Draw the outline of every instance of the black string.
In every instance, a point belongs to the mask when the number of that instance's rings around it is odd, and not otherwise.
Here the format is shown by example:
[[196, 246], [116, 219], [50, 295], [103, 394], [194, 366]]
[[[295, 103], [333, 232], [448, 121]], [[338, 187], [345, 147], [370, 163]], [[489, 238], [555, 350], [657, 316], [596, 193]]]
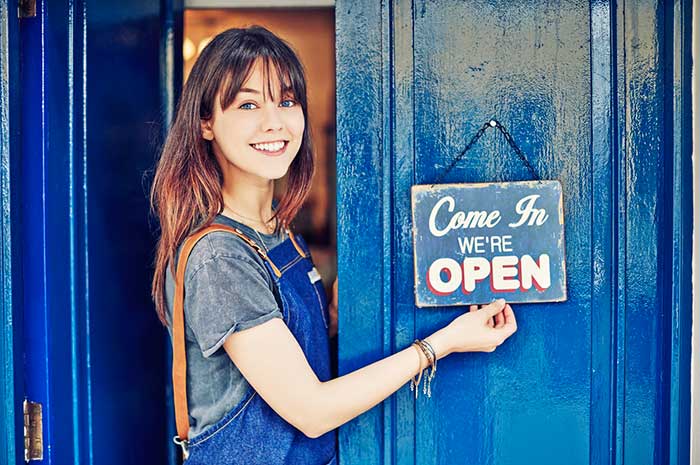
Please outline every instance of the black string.
[[483, 135], [488, 128], [493, 127], [497, 129], [501, 132], [512, 149], [518, 156], [535, 180], [540, 180], [533, 167], [529, 162], [526, 157], [517, 145], [512, 137], [506, 129], [499, 121], [492, 119], [484, 124], [474, 135], [462, 151], [451, 163], [448, 167], [431, 186], [431, 188], [440, 183], [444, 178], [456, 165], [472, 147]]

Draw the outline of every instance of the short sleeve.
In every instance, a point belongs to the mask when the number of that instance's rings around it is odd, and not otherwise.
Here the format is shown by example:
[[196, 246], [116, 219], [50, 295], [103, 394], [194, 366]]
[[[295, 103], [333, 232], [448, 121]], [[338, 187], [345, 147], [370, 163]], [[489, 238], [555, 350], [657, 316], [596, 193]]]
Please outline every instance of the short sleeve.
[[230, 334], [259, 325], [273, 318], [281, 318], [282, 314], [272, 289], [265, 269], [259, 264], [245, 257], [235, 256], [214, 256], [201, 263], [185, 283], [185, 319], [192, 331], [204, 357], [209, 357], [219, 349]]

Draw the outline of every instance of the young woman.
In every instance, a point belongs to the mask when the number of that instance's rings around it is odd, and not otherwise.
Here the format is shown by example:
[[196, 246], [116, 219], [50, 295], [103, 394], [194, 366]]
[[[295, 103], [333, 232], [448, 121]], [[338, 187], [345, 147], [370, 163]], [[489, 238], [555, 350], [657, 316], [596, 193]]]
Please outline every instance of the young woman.
[[[513, 310], [501, 300], [463, 314], [445, 327], [400, 352], [339, 378], [330, 379], [327, 331], [329, 318], [324, 292], [303, 240], [287, 231], [309, 190], [313, 171], [313, 153], [307, 114], [306, 84], [302, 66], [289, 46], [264, 28], [230, 29], [215, 37], [198, 58], [185, 85], [175, 119], [158, 164], [151, 195], [152, 205], [160, 220], [161, 234], [156, 255], [153, 295], [159, 317], [173, 337], [175, 402], [180, 444], [188, 464], [335, 464], [335, 429], [378, 404], [408, 382], [419, 392], [414, 378], [430, 366], [425, 375], [430, 381], [438, 360], [453, 352], [492, 351], [517, 329]], [[274, 181], [288, 174], [287, 189], [277, 204], [273, 200]], [[337, 309], [337, 280], [330, 305]]]

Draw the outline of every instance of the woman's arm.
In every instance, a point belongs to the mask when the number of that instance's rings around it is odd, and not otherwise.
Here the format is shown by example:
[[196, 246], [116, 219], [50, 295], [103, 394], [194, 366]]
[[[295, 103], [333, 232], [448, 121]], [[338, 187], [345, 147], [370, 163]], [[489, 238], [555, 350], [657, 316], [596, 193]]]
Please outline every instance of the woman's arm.
[[[283, 418], [309, 437], [317, 437], [345, 423], [373, 407], [396, 391], [428, 364], [426, 360], [413, 346], [348, 374], [326, 382], [320, 382], [309, 365], [301, 348], [293, 335], [281, 319], [276, 318], [258, 326], [232, 334], [223, 345], [231, 359], [246, 379], [265, 401]], [[501, 300], [460, 316], [447, 326], [427, 338], [440, 359], [452, 352], [479, 351], [492, 351], [516, 330], [515, 318], [511, 308]], [[493, 326], [492, 319], [495, 315], [500, 325]]]

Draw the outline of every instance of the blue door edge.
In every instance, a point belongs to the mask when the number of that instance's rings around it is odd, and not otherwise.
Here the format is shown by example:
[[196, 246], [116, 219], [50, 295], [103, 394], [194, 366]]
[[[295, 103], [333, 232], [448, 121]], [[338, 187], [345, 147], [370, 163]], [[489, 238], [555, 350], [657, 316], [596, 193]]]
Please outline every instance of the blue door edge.
[[673, 139], [672, 220], [672, 281], [670, 342], [669, 443], [669, 464], [678, 465], [690, 463], [691, 425], [691, 378], [693, 303], [692, 299], [693, 215], [686, 212], [693, 212], [693, 200], [692, 81], [692, 2], [688, 0], [674, 0], [673, 7], [672, 39], [666, 48], [672, 56], [673, 69], [672, 80], [673, 95], [672, 122]]
[[[159, 51], [160, 57], [160, 90], [162, 130], [160, 137], [164, 142], [173, 119], [183, 83], [183, 56], [181, 52], [182, 48], [184, 32], [184, 0], [160, 0], [161, 15], [160, 20], [161, 24], [160, 45]], [[164, 391], [164, 400], [166, 416], [166, 441], [164, 445], [168, 464], [175, 465], [179, 464], [179, 447], [175, 446], [171, 440], [176, 434], [172, 381], [170, 377], [166, 376], [166, 385]], [[165, 373], [170, 373], [172, 364], [172, 349], [169, 339], [165, 338], [164, 363]]]
[[[338, 299], [342, 308], [338, 316], [338, 371], [342, 375], [389, 355], [399, 343], [391, 333], [394, 319], [392, 313], [394, 272], [391, 268], [392, 194], [391, 156], [392, 54], [394, 45], [391, 35], [393, 2], [364, 1], [335, 3], [336, 52], [336, 141], [338, 269]], [[338, 444], [341, 463], [393, 463], [393, 440], [397, 426], [410, 434], [401, 438], [412, 443], [412, 424], [396, 425], [395, 416], [397, 405], [412, 409], [405, 391], [401, 391], [339, 428]], [[363, 102], [363, 112], [355, 109], [356, 102]]]
[[2, 279], [2, 295], [0, 305], [0, 463], [20, 463], [23, 459], [23, 413], [22, 409], [23, 379], [21, 368], [22, 340], [22, 292], [19, 252], [19, 206], [18, 198], [21, 187], [16, 184], [19, 179], [19, 86], [10, 84], [19, 82], [19, 21], [17, 15], [18, 7], [17, 0], [1, 0], [0, 5], [0, 117], [0, 184], [2, 215], [0, 222], [2, 265], [0, 272]]

